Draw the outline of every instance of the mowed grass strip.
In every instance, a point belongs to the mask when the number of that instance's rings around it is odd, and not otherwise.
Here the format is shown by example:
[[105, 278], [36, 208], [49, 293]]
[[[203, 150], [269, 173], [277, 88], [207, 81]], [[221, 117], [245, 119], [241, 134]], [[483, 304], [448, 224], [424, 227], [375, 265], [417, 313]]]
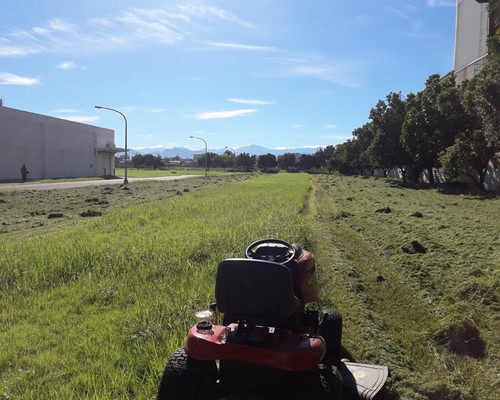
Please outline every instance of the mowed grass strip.
[[[351, 357], [361, 362], [375, 362], [389, 364], [393, 375], [389, 383], [391, 398], [422, 399], [496, 399], [498, 394], [500, 346], [498, 336], [500, 329], [498, 292], [500, 281], [500, 198], [440, 193], [435, 189], [418, 190], [392, 185], [383, 179], [366, 179], [325, 175], [314, 178], [311, 197], [309, 222], [314, 226], [312, 239], [316, 256], [320, 262], [319, 270], [323, 301], [329, 307], [337, 308], [343, 313], [345, 322], [344, 344]], [[473, 343], [485, 345], [484, 353], [457, 354], [449, 349], [455, 338], [464, 350], [474, 348]], [[477, 337], [467, 337], [467, 329], [477, 331]]]
[[233, 183], [113, 211], [82, 226], [39, 237], [1, 241], [0, 248], [0, 388], [4, 398], [21, 399], [128, 399], [150, 399], [154, 397], [163, 368], [171, 352], [182, 345], [189, 326], [195, 322], [194, 311], [206, 308], [214, 299], [214, 273], [219, 262], [226, 257], [244, 256], [244, 248], [254, 240], [267, 237], [276, 237], [293, 242], [304, 242], [307, 230], [299, 213], [305, 208], [310, 178], [303, 174], [279, 174]]

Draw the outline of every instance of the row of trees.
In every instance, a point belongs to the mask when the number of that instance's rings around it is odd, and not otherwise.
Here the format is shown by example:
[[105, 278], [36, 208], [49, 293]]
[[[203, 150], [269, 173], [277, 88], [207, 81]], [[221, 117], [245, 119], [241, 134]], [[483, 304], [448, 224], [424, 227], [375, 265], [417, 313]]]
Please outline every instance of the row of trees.
[[[300, 155], [293, 153], [286, 153], [279, 156], [269, 153], [258, 156], [253, 155], [251, 156], [247, 153], [241, 153], [235, 157], [234, 153], [227, 151], [221, 155], [214, 153], [208, 153], [208, 164], [209, 168], [213, 167], [226, 169], [227, 168], [234, 168], [247, 171], [252, 171], [257, 168], [265, 172], [284, 170], [291, 172], [300, 171], [309, 171], [321, 168], [325, 166], [326, 156], [321, 156], [328, 151], [333, 151], [333, 146], [328, 146], [326, 150], [320, 149], [314, 155], [304, 154]], [[202, 167], [205, 166], [205, 154], [198, 158], [198, 166]]]
[[131, 163], [135, 168], [139, 168], [154, 169], [154, 170], [159, 169], [165, 166], [165, 164], [160, 156], [160, 155], [155, 156], [151, 154], [135, 154], [131, 159]]
[[404, 99], [400, 93], [390, 93], [385, 100], [379, 100], [369, 114], [370, 121], [354, 131], [352, 139], [331, 149], [322, 150], [321, 159], [325, 160], [324, 166], [330, 169], [336, 169], [345, 174], [361, 173], [378, 169], [383, 170], [385, 176], [392, 168], [399, 168], [404, 179], [418, 180], [423, 172], [426, 171], [430, 183], [434, 183], [434, 168], [440, 168], [445, 177], [451, 180], [467, 174], [474, 179], [479, 189], [483, 189], [485, 176], [490, 163], [497, 164], [499, 160], [500, 144], [500, 36], [496, 35], [488, 40], [489, 52], [487, 61], [482, 70], [476, 77], [457, 86], [453, 75], [442, 78], [438, 75], [432, 75], [427, 79], [424, 90], [416, 94], [410, 94]]
[[[265, 172], [280, 169], [289, 171], [302, 170], [309, 170], [321, 167], [322, 163], [318, 163], [317, 158], [321, 151], [315, 155], [303, 155], [299, 156], [293, 153], [288, 153], [278, 157], [271, 153], [258, 156], [243, 152], [237, 155], [227, 149], [223, 154], [219, 154], [211, 152], [207, 153], [208, 161], [207, 165], [205, 153], [196, 158], [199, 167], [217, 168], [241, 170], [246, 171], [253, 171], [258, 168]], [[132, 166], [136, 168], [159, 169], [166, 166], [165, 162], [160, 155], [155, 156], [151, 154], [135, 154], [130, 161]]]

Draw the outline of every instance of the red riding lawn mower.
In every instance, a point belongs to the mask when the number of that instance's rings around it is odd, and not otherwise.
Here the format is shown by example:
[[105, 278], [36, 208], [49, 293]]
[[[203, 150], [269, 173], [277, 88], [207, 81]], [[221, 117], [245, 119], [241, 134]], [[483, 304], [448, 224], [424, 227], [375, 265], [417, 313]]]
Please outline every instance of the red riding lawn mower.
[[369, 400], [381, 393], [389, 372], [387, 367], [354, 363], [341, 358], [342, 315], [335, 311], [320, 311], [314, 256], [299, 246], [275, 239], [265, 239], [252, 243], [246, 250], [246, 258], [232, 258], [224, 260], [218, 266], [215, 291], [216, 303], [211, 305], [209, 310], [196, 313], [201, 320], [190, 329], [183, 347], [174, 352], [166, 365], [159, 388], [158, 400], [273, 399], [364, 399]]

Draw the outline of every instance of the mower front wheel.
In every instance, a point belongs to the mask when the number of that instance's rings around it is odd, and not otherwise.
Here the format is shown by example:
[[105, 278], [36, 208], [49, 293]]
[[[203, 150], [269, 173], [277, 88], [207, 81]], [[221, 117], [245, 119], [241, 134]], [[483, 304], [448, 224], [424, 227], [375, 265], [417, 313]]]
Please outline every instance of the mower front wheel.
[[157, 397], [158, 400], [195, 400], [199, 399], [208, 400], [212, 400], [215, 398], [217, 375], [217, 367], [215, 361], [201, 361], [188, 357], [184, 349], [180, 348], [172, 354], [164, 370], [160, 384]]

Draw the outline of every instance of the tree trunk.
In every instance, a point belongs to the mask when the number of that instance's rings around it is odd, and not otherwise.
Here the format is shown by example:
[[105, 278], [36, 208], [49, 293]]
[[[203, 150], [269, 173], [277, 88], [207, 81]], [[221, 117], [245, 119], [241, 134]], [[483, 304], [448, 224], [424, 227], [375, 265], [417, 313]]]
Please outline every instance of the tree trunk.
[[430, 168], [426, 168], [428, 172], [428, 176], [429, 184], [434, 185], [435, 185], [435, 181], [433, 173], [433, 167], [428, 167]]
[[478, 168], [476, 171], [478, 172], [479, 178], [476, 182], [477, 186], [479, 191], [482, 192], [485, 190], [484, 185], [485, 178], [487, 170], [487, 166], [486, 168]]

